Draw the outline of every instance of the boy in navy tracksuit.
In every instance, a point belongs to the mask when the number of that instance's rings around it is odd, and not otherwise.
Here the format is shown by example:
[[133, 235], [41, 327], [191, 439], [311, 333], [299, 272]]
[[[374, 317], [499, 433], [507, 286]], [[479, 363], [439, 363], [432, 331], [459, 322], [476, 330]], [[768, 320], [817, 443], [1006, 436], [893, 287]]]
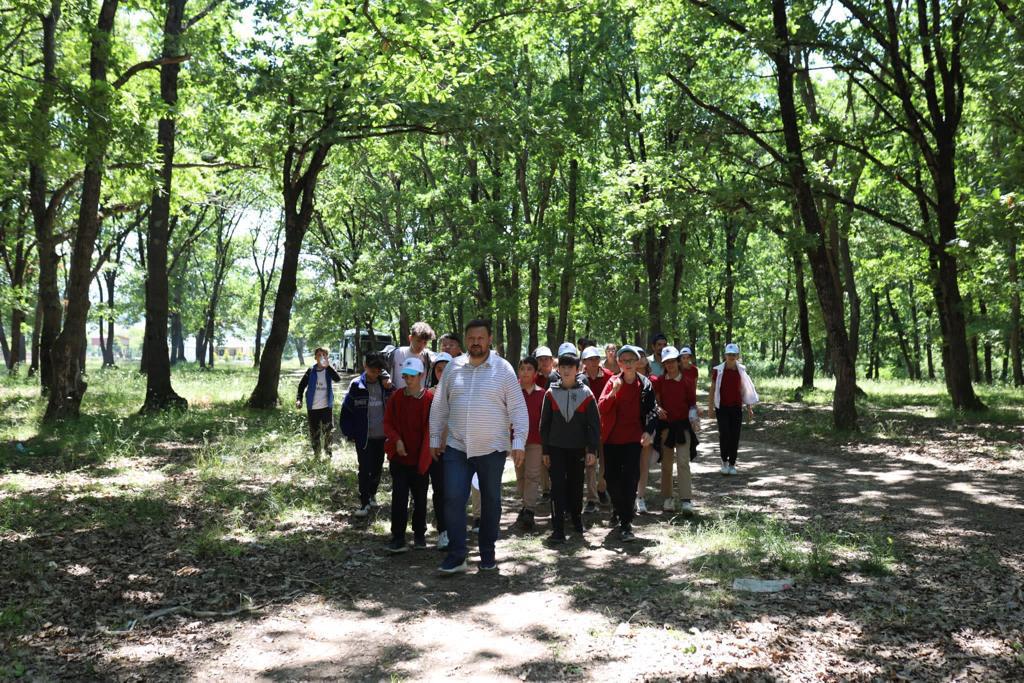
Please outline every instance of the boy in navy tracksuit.
[[358, 479], [360, 506], [354, 514], [358, 517], [366, 517], [376, 502], [375, 497], [379, 487], [385, 454], [384, 408], [393, 390], [389, 375], [385, 371], [385, 360], [376, 354], [369, 354], [364, 361], [364, 373], [352, 380], [341, 409], [341, 430], [344, 436], [355, 443], [358, 459]]
[[326, 452], [327, 456], [331, 456], [331, 440], [333, 428], [333, 409], [334, 401], [333, 382], [340, 382], [341, 378], [328, 362], [328, 350], [318, 347], [314, 352], [315, 364], [306, 370], [298, 386], [296, 401], [296, 408], [302, 408], [304, 391], [309, 431], [314, 457], [319, 457], [322, 449]]
[[600, 443], [601, 429], [597, 402], [588, 386], [579, 383], [576, 378], [580, 362], [578, 356], [567, 353], [559, 356], [558, 367], [561, 381], [559, 386], [550, 387], [545, 394], [541, 414], [540, 427], [544, 463], [550, 471], [554, 509], [551, 521], [552, 533], [548, 540], [551, 544], [565, 542], [564, 517], [567, 510], [572, 520], [574, 531], [583, 535], [582, 512], [584, 475], [586, 466], [593, 466]]

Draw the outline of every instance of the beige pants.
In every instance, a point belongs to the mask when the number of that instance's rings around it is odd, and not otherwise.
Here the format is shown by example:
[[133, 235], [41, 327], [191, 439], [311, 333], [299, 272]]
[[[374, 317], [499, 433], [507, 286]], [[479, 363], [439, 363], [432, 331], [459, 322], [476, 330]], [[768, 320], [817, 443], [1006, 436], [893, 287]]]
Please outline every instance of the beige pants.
[[541, 471], [540, 483], [542, 492], [550, 494], [551, 488], [550, 474], [549, 473], [548, 468], [542, 466]]
[[[688, 431], [683, 441], [676, 444], [675, 448], [662, 447], [661, 472], [661, 495], [667, 499], [675, 497], [681, 500], [688, 500], [692, 498], [692, 483], [690, 467], [690, 436]], [[672, 470], [674, 458], [678, 473], [677, 481], [678, 487], [678, 495], [675, 490]], [[662, 434], [662, 444], [667, 438], [667, 429]]]
[[540, 493], [541, 481], [541, 471], [547, 469], [543, 467], [542, 453], [543, 449], [541, 444], [527, 444], [525, 450], [525, 458], [522, 464], [515, 467], [517, 482], [517, 491], [524, 508], [535, 512]]
[[598, 502], [598, 492], [606, 489], [606, 485], [603, 479], [604, 471], [604, 464], [603, 443], [599, 448], [595, 464], [591, 466], [586, 466], [585, 472], [586, 492], [586, 500], [589, 502]]

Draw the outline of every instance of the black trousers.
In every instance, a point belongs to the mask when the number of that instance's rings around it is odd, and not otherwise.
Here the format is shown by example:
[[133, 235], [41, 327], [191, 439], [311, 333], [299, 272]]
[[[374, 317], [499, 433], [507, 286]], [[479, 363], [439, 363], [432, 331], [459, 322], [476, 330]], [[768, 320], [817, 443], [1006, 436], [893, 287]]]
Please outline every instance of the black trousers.
[[307, 410], [307, 419], [310, 438], [314, 455], [319, 455], [322, 448], [329, 456], [331, 453], [331, 440], [333, 428], [333, 417], [332, 408], [329, 407], [321, 409], [311, 409]]
[[434, 526], [439, 534], [447, 530], [444, 513], [444, 495], [445, 491], [444, 484], [444, 470], [442, 461], [439, 459], [431, 463], [428, 473], [429, 482], [432, 488], [432, 501], [434, 513]]
[[360, 506], [367, 506], [376, 495], [380, 484], [385, 455], [384, 450], [385, 438], [375, 439], [370, 438], [364, 446], [357, 443], [358, 473], [358, 483], [360, 499]]
[[546, 448], [546, 454], [550, 456], [550, 466], [549, 470], [554, 513], [551, 519], [553, 532], [564, 533], [564, 516], [568, 512], [575, 526], [582, 524], [583, 489], [585, 472], [585, 449], [568, 449], [551, 446]]
[[392, 539], [404, 540], [409, 518], [408, 506], [411, 493], [413, 501], [412, 524], [415, 539], [426, 535], [426, 509], [428, 478], [426, 474], [420, 475], [415, 467], [394, 462], [390, 462], [390, 470], [392, 481], [391, 524]]
[[606, 443], [604, 447], [606, 466], [605, 478], [608, 485], [608, 491], [622, 528], [629, 528], [634, 517], [634, 508], [640, 473], [641, 444], [638, 442], [626, 444], [614, 444]]
[[742, 407], [736, 406], [727, 407], [723, 406], [716, 409], [716, 416], [719, 432], [720, 454], [723, 462], [731, 466], [735, 466], [736, 462], [742, 424]]

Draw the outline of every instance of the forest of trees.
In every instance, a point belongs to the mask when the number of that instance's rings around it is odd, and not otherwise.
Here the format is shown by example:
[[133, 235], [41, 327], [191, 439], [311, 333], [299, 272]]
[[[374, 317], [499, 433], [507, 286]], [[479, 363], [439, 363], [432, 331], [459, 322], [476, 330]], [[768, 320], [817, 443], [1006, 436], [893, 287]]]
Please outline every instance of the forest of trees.
[[448, 331], [483, 313], [495, 322], [495, 346], [507, 356], [585, 335], [602, 341], [643, 342], [653, 330], [694, 347], [701, 362], [715, 361], [727, 341], [738, 341], [763, 373], [835, 376], [833, 411], [836, 428], [856, 428], [857, 379], [887, 376], [944, 381], [954, 409], [981, 410], [975, 383], [1022, 383], [1020, 247], [1024, 231], [1020, 202], [1024, 170], [1024, 15], [1004, 0], [833, 2], [722, 0], [460, 0], [165, 0], [11, 0], [0, 9], [0, 307], [0, 344], [8, 370], [37, 374], [51, 421], [77, 416], [86, 390], [87, 329], [100, 329], [108, 365], [118, 329], [144, 321], [145, 411], [183, 406], [170, 373], [192, 338], [199, 363], [213, 363], [215, 340], [231, 333], [255, 339], [259, 373], [248, 404], [274, 407], [286, 347], [337, 341], [343, 329], [386, 330], [403, 339], [416, 319]]

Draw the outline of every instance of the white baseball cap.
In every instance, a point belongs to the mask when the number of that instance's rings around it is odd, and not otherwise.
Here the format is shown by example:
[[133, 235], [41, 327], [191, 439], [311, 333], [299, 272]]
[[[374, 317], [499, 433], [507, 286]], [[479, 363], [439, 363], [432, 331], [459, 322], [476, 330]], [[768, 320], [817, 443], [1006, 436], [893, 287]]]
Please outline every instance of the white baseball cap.
[[543, 357], [552, 357], [553, 355], [549, 347], [543, 346], [539, 346], [534, 352], [534, 357], [538, 358]]
[[578, 355], [578, 349], [573, 343], [569, 342], [563, 342], [558, 349], [558, 355], [560, 356], [568, 354], [574, 355]]
[[692, 351], [690, 347], [684, 346], [679, 350], [679, 354], [680, 356], [684, 355], [688, 355], [692, 356], [693, 355]]
[[625, 353], [632, 353], [639, 359], [645, 356], [643, 350], [636, 346], [626, 344], [619, 348], [616, 353], [616, 358], [620, 357]]
[[403, 363], [401, 371], [401, 375], [417, 375], [424, 372], [424, 366], [422, 360], [416, 357], [411, 357], [406, 359]]
[[600, 350], [596, 347], [591, 346], [586, 348], [582, 353], [581, 358], [583, 360], [590, 358], [601, 358], [602, 354]]
[[725, 347], [725, 354], [733, 354], [740, 355], [740, 350], [738, 345], [734, 343], [728, 343]]
[[680, 353], [675, 347], [671, 346], [666, 346], [661, 352], [661, 361], [674, 360], [679, 358]]
[[445, 362], [451, 362], [453, 359], [451, 355], [445, 352], [440, 352], [435, 355], [433, 360], [434, 364]]

